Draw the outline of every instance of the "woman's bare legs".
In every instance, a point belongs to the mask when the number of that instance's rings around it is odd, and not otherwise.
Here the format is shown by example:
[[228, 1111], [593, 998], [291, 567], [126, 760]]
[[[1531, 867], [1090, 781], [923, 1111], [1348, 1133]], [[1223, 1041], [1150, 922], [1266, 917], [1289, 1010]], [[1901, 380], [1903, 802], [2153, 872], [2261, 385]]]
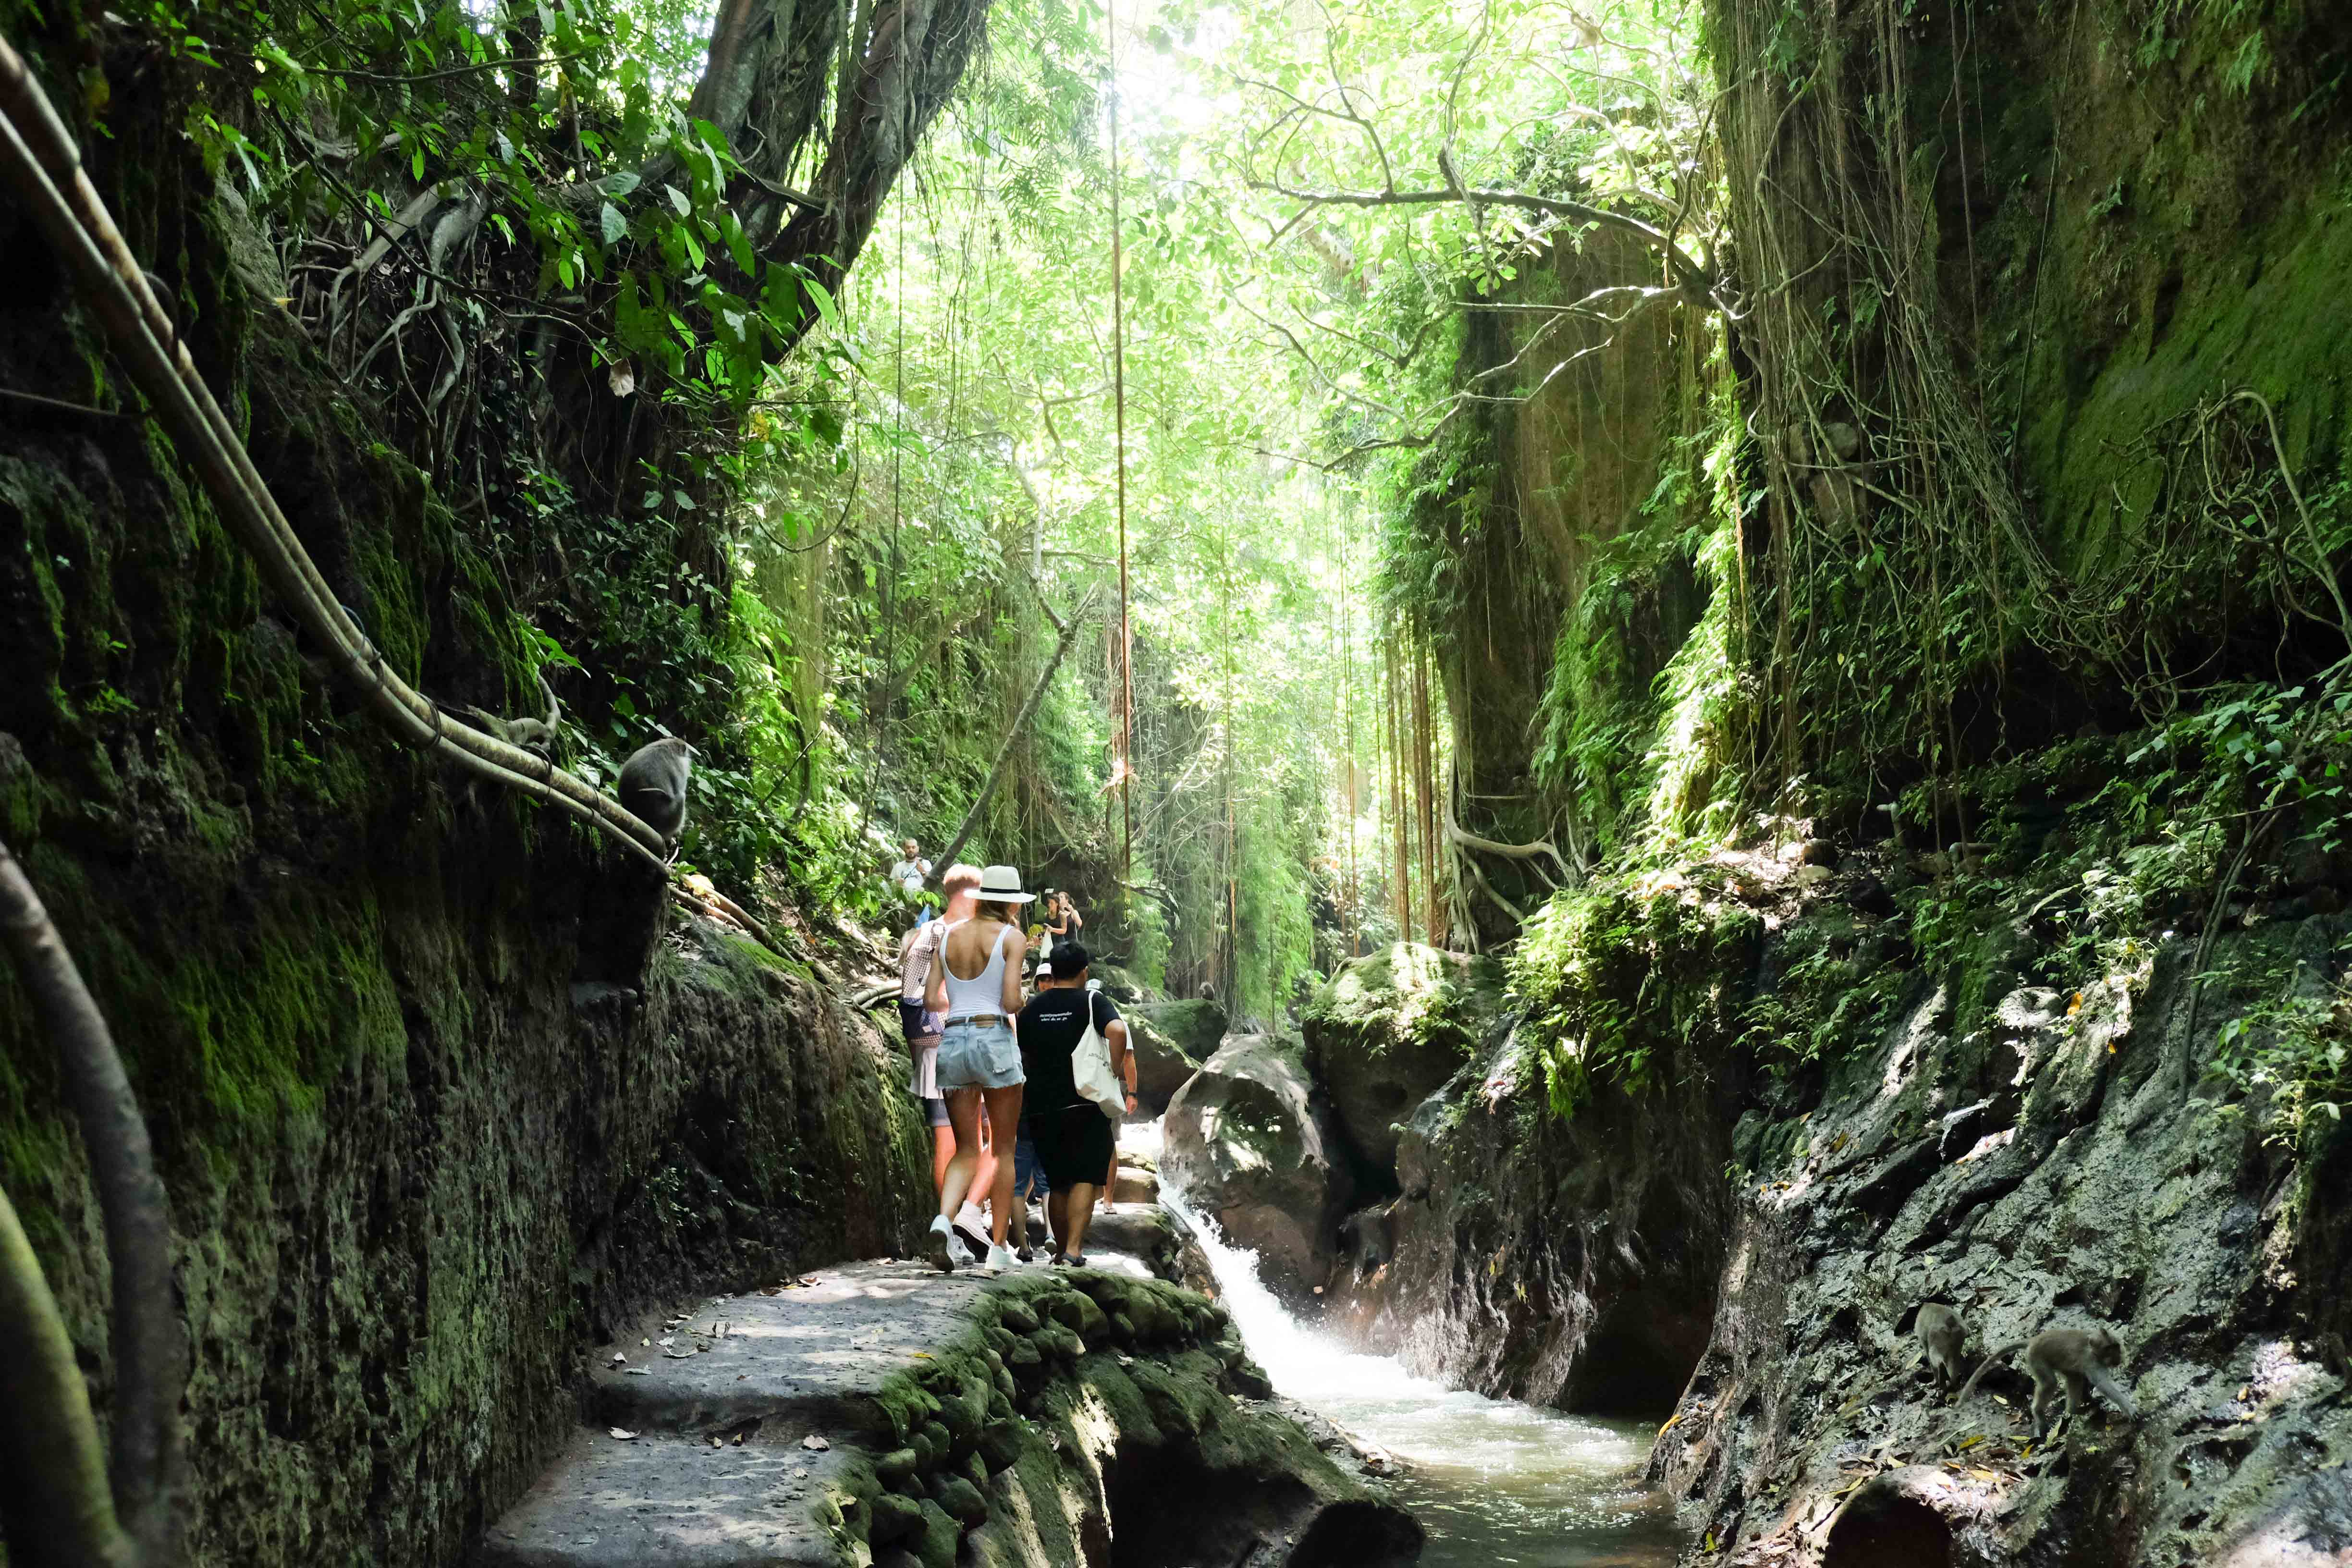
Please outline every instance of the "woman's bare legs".
[[1018, 1084], [1003, 1089], [983, 1089], [988, 1120], [1006, 1146], [992, 1153], [991, 1211], [991, 1241], [997, 1246], [1004, 1245], [1013, 1202], [1014, 1166], [1009, 1138], [1017, 1135], [1024, 1087]]
[[[999, 1148], [995, 1131], [996, 1123], [992, 1114], [993, 1101], [991, 1098], [983, 1105], [980, 1120], [977, 1163], [971, 1179], [969, 1195], [974, 1203], [989, 1202], [996, 1185], [996, 1171], [1001, 1163], [1010, 1169], [1010, 1161]], [[978, 1091], [991, 1096], [1001, 1091]]]
[[940, 1186], [939, 1214], [951, 1221], [963, 1205], [981, 1159], [980, 1127], [983, 1091], [974, 1087], [943, 1089], [950, 1114], [954, 1150]]
[[935, 1197], [942, 1192], [949, 1166], [958, 1147], [951, 1121], [950, 1125], [933, 1127], [934, 1151], [933, 1167]]

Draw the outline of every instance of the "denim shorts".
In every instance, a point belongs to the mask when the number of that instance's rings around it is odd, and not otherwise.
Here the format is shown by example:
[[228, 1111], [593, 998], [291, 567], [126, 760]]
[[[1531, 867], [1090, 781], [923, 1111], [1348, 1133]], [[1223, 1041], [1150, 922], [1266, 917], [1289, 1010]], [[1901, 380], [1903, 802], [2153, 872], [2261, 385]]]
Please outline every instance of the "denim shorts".
[[956, 1089], [1002, 1089], [1024, 1084], [1025, 1077], [1013, 1029], [1002, 1023], [984, 1026], [961, 1022], [946, 1026], [936, 1058], [936, 1083], [942, 1093]]
[[1038, 1158], [1034, 1142], [1024, 1134], [1015, 1143], [1014, 1192], [1017, 1197], [1043, 1197], [1050, 1194], [1050, 1185]]

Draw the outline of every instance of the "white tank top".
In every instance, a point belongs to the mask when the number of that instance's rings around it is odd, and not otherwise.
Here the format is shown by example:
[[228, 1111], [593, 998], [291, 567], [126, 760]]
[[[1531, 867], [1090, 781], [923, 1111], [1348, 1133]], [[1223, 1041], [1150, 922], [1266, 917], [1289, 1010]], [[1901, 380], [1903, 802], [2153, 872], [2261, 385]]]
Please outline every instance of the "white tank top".
[[937, 960], [943, 974], [947, 1002], [944, 1017], [950, 1021], [975, 1015], [1003, 1015], [1003, 982], [1004, 967], [1005, 932], [1019, 928], [1001, 926], [981, 975], [968, 981], [956, 975], [947, 958], [948, 938], [967, 921], [947, 926], [941, 935]]

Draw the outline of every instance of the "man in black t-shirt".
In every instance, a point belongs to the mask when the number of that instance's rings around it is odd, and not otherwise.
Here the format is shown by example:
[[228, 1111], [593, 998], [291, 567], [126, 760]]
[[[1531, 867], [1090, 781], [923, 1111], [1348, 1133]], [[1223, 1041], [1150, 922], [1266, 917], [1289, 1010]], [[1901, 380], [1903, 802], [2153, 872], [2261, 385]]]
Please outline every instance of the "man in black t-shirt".
[[1046, 1207], [1056, 1247], [1054, 1263], [1084, 1266], [1083, 1243], [1097, 1191], [1115, 1154], [1115, 1121], [1076, 1089], [1072, 1057], [1090, 1020], [1108, 1043], [1112, 1068], [1126, 1089], [1126, 1111], [1135, 1111], [1135, 1064], [1129, 1051], [1128, 1029], [1111, 999], [1086, 988], [1090, 954], [1075, 942], [1055, 947], [1039, 973], [1037, 993], [1018, 1016], [1017, 1031], [1025, 1077], [1023, 1121], [1051, 1189]]

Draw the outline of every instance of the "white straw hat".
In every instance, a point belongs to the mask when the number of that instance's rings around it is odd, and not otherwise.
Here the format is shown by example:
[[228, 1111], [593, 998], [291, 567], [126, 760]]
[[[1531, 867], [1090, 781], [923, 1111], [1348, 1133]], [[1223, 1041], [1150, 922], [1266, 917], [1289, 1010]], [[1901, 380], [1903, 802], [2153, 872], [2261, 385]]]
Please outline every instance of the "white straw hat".
[[1035, 895], [1022, 890], [1020, 875], [1015, 868], [1003, 865], [992, 865], [984, 868], [975, 897], [979, 901], [1020, 904], [1031, 901]]

